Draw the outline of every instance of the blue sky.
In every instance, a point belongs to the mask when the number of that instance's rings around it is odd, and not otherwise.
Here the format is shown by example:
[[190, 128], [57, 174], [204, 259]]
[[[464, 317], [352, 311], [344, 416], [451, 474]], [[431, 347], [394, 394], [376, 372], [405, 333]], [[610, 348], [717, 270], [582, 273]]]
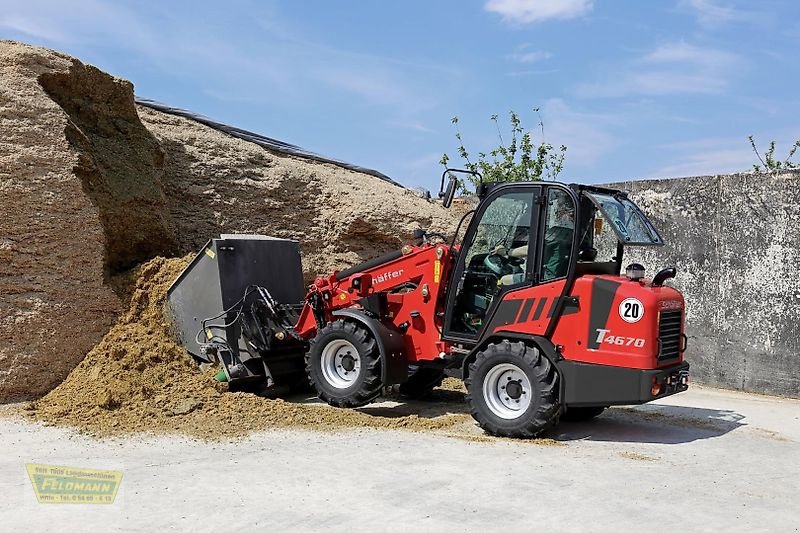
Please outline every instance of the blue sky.
[[436, 189], [441, 171], [438, 161], [444, 151], [455, 157], [456, 144], [450, 119], [457, 114], [467, 149], [488, 150], [498, 141], [489, 116], [517, 110], [528, 128], [537, 125], [533, 108], [541, 108], [548, 143], [568, 145], [563, 181], [600, 182], [746, 170], [756, 161], [746, 139], [752, 133], [762, 145], [775, 138], [781, 155], [800, 134], [800, 69], [800, 1], [667, 0], [565, 0], [245, 1], [142, 2], [126, 1], [0, 0], [0, 36], [62, 50], [134, 83], [138, 95], [175, 105], [327, 155], [380, 170], [405, 184]]

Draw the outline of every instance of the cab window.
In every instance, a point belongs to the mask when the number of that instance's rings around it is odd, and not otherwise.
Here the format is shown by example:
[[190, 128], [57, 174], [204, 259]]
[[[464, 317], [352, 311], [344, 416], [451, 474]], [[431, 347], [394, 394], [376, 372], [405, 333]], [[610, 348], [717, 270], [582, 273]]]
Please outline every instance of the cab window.
[[543, 251], [540, 278], [543, 283], [566, 276], [569, 268], [575, 224], [575, 206], [571, 196], [566, 192], [560, 189], [550, 189], [547, 195], [546, 222], [543, 246]]
[[461, 256], [465, 266], [455, 297], [451, 330], [458, 333], [475, 334], [480, 330], [487, 312], [494, 298], [503, 288], [524, 282], [527, 270], [528, 245], [533, 199], [533, 192], [510, 192], [493, 199], [483, 212], [471, 240]]

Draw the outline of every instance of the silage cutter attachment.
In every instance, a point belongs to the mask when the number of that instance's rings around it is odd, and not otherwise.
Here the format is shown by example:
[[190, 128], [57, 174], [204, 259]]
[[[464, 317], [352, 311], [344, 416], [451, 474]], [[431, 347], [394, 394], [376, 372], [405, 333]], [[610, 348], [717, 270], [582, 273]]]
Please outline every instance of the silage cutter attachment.
[[294, 332], [293, 328], [303, 304], [303, 282], [297, 241], [249, 235], [224, 235], [208, 242], [168, 290], [168, 302], [176, 336], [199, 363], [220, 364], [225, 378], [233, 390], [283, 387], [305, 381], [303, 355], [306, 345]]

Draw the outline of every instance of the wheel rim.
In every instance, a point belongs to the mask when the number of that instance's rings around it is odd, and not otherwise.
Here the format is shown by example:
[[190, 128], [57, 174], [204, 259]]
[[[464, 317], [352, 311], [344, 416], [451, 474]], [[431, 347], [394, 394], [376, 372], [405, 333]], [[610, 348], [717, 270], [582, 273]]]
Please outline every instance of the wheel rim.
[[483, 396], [490, 411], [497, 416], [503, 419], [514, 419], [520, 417], [528, 408], [532, 400], [532, 389], [530, 380], [524, 372], [516, 365], [509, 363], [503, 363], [493, 367], [487, 374], [483, 382]]
[[325, 380], [332, 386], [339, 389], [348, 388], [355, 382], [360, 374], [361, 364], [361, 359], [358, 351], [352, 343], [343, 339], [337, 339], [328, 343], [323, 349], [320, 362], [322, 374]]

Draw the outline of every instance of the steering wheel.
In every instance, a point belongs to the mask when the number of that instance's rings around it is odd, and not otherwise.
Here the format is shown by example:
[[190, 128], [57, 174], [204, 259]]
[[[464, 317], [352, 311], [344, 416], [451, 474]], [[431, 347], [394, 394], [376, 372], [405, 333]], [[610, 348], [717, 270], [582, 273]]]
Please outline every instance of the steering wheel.
[[484, 265], [492, 272], [498, 276], [502, 276], [503, 267], [506, 265], [505, 257], [494, 251], [486, 255], [484, 259]]
[[521, 266], [526, 260], [522, 257], [513, 257], [508, 254], [504, 247], [498, 246], [484, 258], [484, 264], [487, 268], [499, 277], [501, 277], [506, 274], [514, 274], [522, 271]]

